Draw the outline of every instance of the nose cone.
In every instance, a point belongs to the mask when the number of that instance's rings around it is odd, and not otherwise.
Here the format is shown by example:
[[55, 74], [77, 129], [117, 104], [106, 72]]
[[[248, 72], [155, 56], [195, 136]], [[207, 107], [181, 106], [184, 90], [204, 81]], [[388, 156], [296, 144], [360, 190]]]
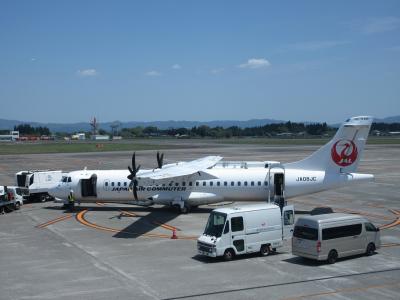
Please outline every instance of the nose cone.
[[64, 200], [67, 198], [68, 194], [68, 189], [61, 184], [57, 184], [48, 190], [48, 194], [53, 197], [56, 198]]

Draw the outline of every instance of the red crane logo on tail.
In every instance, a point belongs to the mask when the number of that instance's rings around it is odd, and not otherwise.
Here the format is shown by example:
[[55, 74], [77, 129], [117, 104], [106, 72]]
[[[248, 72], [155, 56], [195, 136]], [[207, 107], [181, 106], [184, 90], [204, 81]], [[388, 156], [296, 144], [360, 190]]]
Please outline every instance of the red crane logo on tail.
[[344, 167], [348, 166], [352, 164], [356, 161], [358, 155], [358, 151], [356, 146], [354, 142], [349, 140], [338, 140], [333, 146], [331, 150], [331, 151], [332, 160], [338, 165]]

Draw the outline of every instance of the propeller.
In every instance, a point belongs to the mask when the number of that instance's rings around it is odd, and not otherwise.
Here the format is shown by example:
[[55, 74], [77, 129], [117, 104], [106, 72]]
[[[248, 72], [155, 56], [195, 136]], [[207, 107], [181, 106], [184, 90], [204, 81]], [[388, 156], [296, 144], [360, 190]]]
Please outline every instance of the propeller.
[[133, 193], [135, 200], [138, 200], [137, 192], [137, 188], [138, 182], [136, 176], [140, 169], [140, 165], [136, 166], [135, 151], [132, 156], [132, 167], [128, 165], [128, 169], [130, 173], [127, 177], [130, 181], [131, 179], [131, 183], [133, 186]]
[[160, 168], [161, 169], [163, 165], [163, 163], [164, 153], [159, 154], [161, 153], [158, 150], [157, 152], [157, 162], [158, 168]]

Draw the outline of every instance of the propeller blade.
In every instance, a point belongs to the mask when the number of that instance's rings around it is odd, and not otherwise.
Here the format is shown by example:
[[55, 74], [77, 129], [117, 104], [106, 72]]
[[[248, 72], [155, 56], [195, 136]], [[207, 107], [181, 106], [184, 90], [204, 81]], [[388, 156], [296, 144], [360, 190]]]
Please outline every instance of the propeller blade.
[[[136, 170], [136, 163], [135, 156], [135, 152], [133, 152], [132, 159], [132, 169], [135, 170]], [[136, 175], [135, 173], [134, 175]]]
[[137, 182], [135, 179], [133, 182], [133, 193], [135, 200], [138, 200], [137, 189]]
[[157, 153], [157, 162], [158, 168], [160, 168], [161, 169], [163, 165], [163, 161], [164, 153], [162, 153], [160, 154], [158, 150]]

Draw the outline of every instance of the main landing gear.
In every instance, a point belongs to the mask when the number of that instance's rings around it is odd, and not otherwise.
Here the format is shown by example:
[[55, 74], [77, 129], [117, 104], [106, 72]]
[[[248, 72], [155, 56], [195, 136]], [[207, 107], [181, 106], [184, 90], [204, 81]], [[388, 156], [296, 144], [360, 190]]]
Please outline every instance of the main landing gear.
[[176, 199], [172, 202], [172, 206], [177, 209], [180, 213], [186, 214], [190, 212], [191, 206], [189, 204], [185, 203], [185, 201], [184, 200], [180, 198], [181, 199]]

